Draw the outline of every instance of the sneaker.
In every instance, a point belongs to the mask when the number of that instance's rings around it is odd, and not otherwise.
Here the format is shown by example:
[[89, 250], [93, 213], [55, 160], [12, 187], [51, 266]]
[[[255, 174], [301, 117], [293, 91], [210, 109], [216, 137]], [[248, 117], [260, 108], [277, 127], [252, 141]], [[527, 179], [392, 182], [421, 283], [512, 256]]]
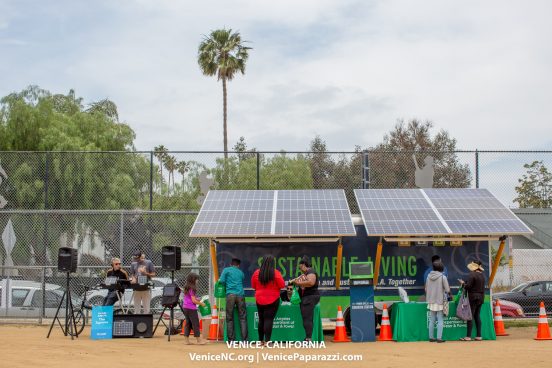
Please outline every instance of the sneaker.
[[438, 343], [444, 343], [445, 341], [446, 340], [438, 339], [435, 341]]
[[435, 342], [438, 341], [434, 338], [429, 338], [429, 342]]

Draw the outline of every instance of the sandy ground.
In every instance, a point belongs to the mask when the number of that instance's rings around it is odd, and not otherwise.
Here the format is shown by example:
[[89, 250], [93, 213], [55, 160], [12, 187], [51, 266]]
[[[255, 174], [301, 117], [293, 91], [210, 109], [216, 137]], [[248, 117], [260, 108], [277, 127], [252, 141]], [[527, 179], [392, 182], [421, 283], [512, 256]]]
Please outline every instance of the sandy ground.
[[[274, 367], [307, 365], [304, 361], [264, 361], [262, 354], [278, 357], [282, 355], [297, 353], [301, 356], [307, 356], [311, 354], [328, 355], [341, 354], [361, 354], [362, 361], [346, 362], [342, 361], [310, 362], [308, 366], [321, 367], [376, 367], [380, 368], [393, 367], [424, 368], [442, 366], [455, 367], [473, 365], [504, 368], [521, 366], [531, 368], [552, 366], [552, 341], [533, 341], [536, 332], [535, 328], [508, 328], [509, 336], [500, 338], [496, 341], [470, 342], [448, 342], [441, 344], [425, 342], [405, 343], [387, 342], [365, 343], [331, 343], [332, 336], [326, 335], [326, 349], [232, 349], [227, 347], [225, 343], [217, 342], [203, 346], [183, 344], [183, 336], [174, 335], [169, 343], [160, 328], [153, 339], [121, 339], [94, 341], [89, 338], [89, 330], [85, 330], [80, 338], [71, 341], [70, 337], [64, 337], [59, 328], [54, 329], [50, 338], [46, 339], [48, 326], [10, 325], [0, 325], [0, 367], [59, 367], [73, 365], [81, 368], [114, 366], [151, 367]], [[233, 358], [251, 356], [255, 359], [254, 363], [231, 361], [228, 356], [225, 361], [191, 361], [192, 353], [205, 354], [215, 357], [222, 353], [234, 354]], [[255, 361], [259, 355], [259, 362]]]

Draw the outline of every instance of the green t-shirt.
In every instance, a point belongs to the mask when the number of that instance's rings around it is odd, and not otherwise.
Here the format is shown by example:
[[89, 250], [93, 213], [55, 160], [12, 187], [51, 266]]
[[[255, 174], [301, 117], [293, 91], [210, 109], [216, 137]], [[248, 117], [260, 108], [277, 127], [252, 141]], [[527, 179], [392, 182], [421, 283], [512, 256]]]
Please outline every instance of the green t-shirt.
[[222, 273], [218, 281], [226, 285], [226, 293], [227, 295], [231, 294], [235, 294], [240, 296], [244, 296], [243, 284], [244, 280], [244, 274], [239, 268], [232, 266], [225, 268]]

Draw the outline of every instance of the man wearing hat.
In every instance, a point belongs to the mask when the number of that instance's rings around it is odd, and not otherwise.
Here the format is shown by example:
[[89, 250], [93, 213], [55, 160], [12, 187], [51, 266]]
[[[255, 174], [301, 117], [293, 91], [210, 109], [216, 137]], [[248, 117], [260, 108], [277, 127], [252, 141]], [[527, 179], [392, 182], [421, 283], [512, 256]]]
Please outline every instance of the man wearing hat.
[[235, 339], [234, 324], [234, 308], [237, 306], [240, 323], [240, 328], [243, 342], [248, 340], [247, 317], [243, 285], [244, 279], [244, 274], [240, 269], [240, 265], [241, 261], [235, 257], [231, 261], [231, 266], [224, 269], [218, 281], [226, 285], [226, 321], [228, 340], [233, 342]]
[[[146, 259], [144, 252], [139, 251], [134, 254], [134, 262], [132, 262], [130, 270], [132, 283], [137, 284], [139, 276], [147, 276], [147, 280], [149, 281], [156, 275], [154, 266], [152, 261]], [[139, 314], [143, 313], [148, 314], [150, 313], [151, 291], [146, 285], [145, 290], [134, 290], [133, 298], [134, 304], [134, 313]]]
[[466, 265], [470, 271], [467, 281], [459, 280], [464, 289], [468, 292], [468, 297], [472, 314], [472, 320], [467, 321], [467, 332], [466, 336], [460, 340], [465, 341], [471, 341], [473, 321], [475, 321], [477, 335], [474, 340], [478, 341], [482, 340], [480, 311], [484, 301], [485, 285], [485, 278], [483, 272], [484, 270], [481, 261], [475, 260]]

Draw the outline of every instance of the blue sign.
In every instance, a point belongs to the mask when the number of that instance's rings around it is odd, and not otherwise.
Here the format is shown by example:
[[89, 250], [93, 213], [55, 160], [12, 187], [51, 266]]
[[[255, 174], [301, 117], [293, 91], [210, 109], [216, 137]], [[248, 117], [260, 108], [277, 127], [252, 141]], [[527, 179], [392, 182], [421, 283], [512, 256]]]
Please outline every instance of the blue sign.
[[374, 300], [374, 290], [372, 285], [365, 285], [361, 286], [350, 286], [350, 303], [351, 325], [351, 338], [353, 342], [358, 342], [375, 341], [375, 323]]
[[92, 309], [92, 320], [91, 333], [90, 335], [91, 339], [112, 339], [113, 321], [113, 306], [94, 306]]

